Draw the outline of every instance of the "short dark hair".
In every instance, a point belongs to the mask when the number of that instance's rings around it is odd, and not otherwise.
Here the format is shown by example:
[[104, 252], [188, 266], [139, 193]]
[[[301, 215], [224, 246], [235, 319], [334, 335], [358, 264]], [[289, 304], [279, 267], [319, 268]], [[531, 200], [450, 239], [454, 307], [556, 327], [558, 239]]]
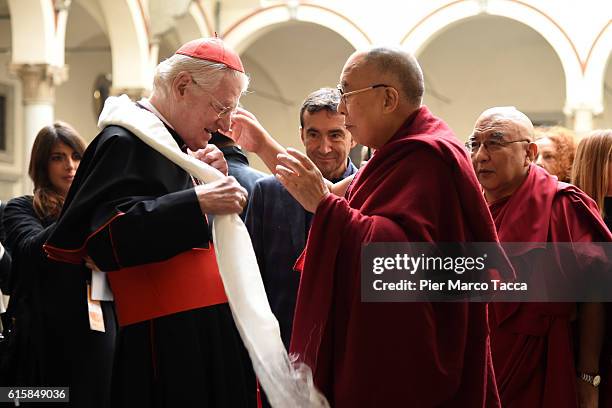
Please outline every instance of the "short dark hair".
[[304, 101], [300, 110], [300, 126], [304, 127], [304, 112], [307, 111], [312, 114], [313, 113], [324, 110], [334, 113], [338, 111], [338, 106], [340, 102], [340, 94], [338, 90], [333, 88], [322, 88], [310, 94]]

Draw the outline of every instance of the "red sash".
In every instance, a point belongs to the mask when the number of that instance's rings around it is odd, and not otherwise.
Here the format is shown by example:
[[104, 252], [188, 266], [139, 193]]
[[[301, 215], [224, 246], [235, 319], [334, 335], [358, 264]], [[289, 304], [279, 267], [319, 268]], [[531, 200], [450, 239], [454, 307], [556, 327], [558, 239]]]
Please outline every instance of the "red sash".
[[132, 267], [127, 267], [107, 274], [114, 296], [119, 325], [124, 326], [180, 312], [228, 302], [217, 264], [213, 245], [208, 249], [194, 249], [182, 253], [168, 260]]

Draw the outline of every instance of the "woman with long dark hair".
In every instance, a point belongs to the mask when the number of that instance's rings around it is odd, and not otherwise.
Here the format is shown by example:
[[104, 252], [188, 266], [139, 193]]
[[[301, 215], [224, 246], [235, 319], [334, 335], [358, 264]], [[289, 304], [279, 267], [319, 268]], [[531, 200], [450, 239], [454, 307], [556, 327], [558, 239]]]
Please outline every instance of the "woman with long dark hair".
[[9, 200], [4, 213], [4, 224], [7, 235], [6, 244], [13, 258], [13, 265], [9, 284], [11, 297], [8, 312], [11, 324], [8, 343], [0, 367], [0, 384], [19, 386], [55, 386], [70, 387], [70, 405], [77, 407], [108, 407], [115, 329], [114, 317], [111, 305], [102, 302], [104, 326], [105, 332], [95, 331], [90, 328], [88, 305], [89, 270], [82, 266], [59, 263], [49, 259], [44, 254], [43, 245], [54, 228], [86, 147], [85, 142], [71, 126], [61, 121], [40, 130], [33, 144], [29, 167], [29, 175], [34, 184], [34, 194]]

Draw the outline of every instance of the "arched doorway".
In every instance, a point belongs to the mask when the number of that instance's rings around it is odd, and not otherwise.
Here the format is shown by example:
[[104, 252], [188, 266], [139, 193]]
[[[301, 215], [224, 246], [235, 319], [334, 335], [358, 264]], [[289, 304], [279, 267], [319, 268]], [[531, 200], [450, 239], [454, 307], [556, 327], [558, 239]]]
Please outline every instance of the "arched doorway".
[[112, 81], [112, 67], [111, 48], [104, 22], [103, 13], [96, 2], [78, 0], [71, 3], [67, 22], [65, 42], [65, 61], [68, 68], [68, 80], [56, 89], [56, 118], [70, 123], [87, 140], [91, 140], [96, 136], [99, 107], [108, 93], [110, 86], [102, 77]]
[[434, 38], [429, 43], [417, 56], [422, 66], [426, 80], [425, 102], [433, 112], [448, 122], [460, 139], [466, 139], [471, 132], [476, 118], [484, 109], [494, 106], [512, 105], [529, 115], [535, 124], [565, 124], [566, 119], [563, 110], [566, 99], [565, 92], [566, 88], [564, 72], [558, 56], [546, 40], [532, 28], [508, 18], [485, 15], [481, 15], [460, 21], [448, 27]]
[[151, 3], [151, 10], [150, 12], [152, 36], [158, 44], [157, 61], [158, 63], [172, 56], [177, 49], [183, 44], [196, 38], [212, 36], [213, 33], [208, 16], [205, 13], [205, 9], [196, 1], [169, 2], [162, 0], [157, 0]]

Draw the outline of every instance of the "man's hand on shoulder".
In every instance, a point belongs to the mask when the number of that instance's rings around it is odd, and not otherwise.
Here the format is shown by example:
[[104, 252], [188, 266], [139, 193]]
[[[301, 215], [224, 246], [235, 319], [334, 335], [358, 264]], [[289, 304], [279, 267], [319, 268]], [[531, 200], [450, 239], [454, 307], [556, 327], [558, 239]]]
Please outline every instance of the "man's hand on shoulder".
[[228, 176], [210, 183], [196, 186], [195, 189], [197, 195], [201, 210], [203, 214], [222, 214], [241, 213], [247, 202], [247, 191], [238, 183], [234, 177]]
[[228, 174], [228, 165], [221, 150], [216, 146], [212, 144], [208, 144], [205, 148], [198, 150], [194, 152], [189, 152], [190, 154], [199, 160], [213, 167], [218, 170], [222, 173], [227, 176]]
[[331, 192], [320, 171], [306, 155], [292, 148], [288, 148], [286, 154], [282, 153], [278, 154], [277, 158], [280, 164], [276, 168], [276, 176], [294, 198], [308, 211], [314, 213], [320, 202], [323, 199]]

